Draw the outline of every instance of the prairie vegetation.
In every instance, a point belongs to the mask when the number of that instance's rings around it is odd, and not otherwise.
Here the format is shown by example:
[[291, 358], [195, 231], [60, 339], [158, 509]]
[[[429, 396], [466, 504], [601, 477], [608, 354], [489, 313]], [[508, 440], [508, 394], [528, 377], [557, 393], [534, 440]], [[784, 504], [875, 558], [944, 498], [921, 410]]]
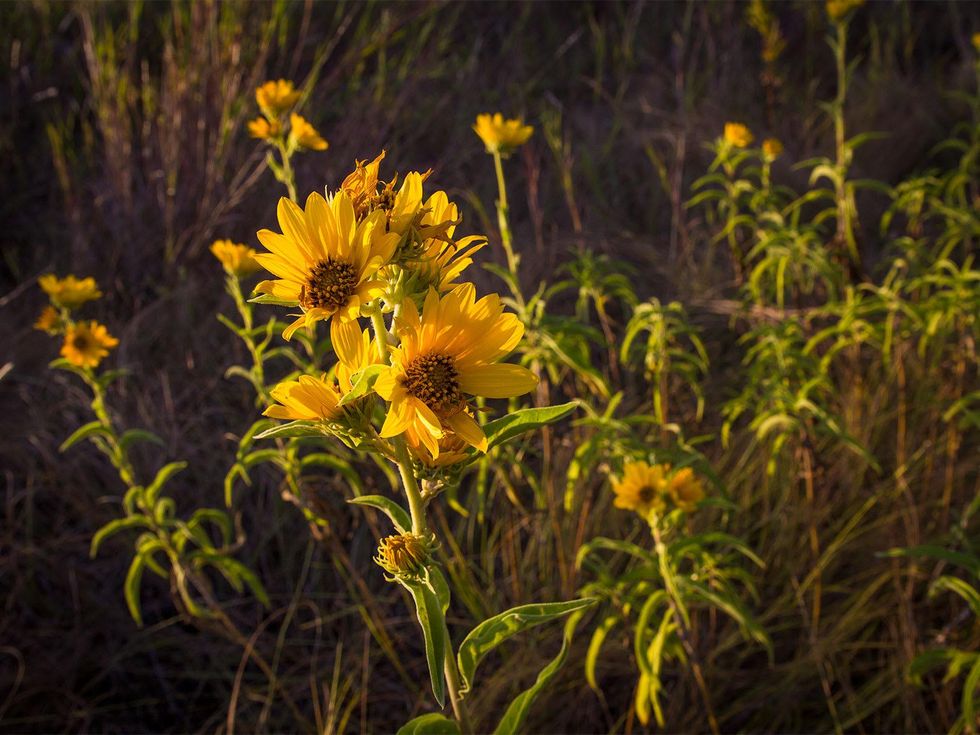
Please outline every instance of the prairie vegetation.
[[0, 550], [0, 722], [7, 731], [542, 732], [976, 732], [980, 681], [980, 361], [980, 34], [980, 15], [971, 3], [817, 3], [25, 3], [0, 4], [5, 93], [0, 108], [0, 151], [5, 162], [0, 310], [0, 456], [5, 484]]

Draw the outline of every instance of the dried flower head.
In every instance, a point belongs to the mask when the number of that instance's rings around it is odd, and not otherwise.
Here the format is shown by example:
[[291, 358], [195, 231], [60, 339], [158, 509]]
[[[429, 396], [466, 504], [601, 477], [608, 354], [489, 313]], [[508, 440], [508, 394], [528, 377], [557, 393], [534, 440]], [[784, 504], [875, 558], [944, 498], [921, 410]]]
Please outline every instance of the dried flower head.
[[404, 533], [383, 538], [380, 542], [374, 561], [387, 572], [395, 577], [416, 577], [424, 570], [432, 549], [432, 542], [427, 537], [411, 533]]

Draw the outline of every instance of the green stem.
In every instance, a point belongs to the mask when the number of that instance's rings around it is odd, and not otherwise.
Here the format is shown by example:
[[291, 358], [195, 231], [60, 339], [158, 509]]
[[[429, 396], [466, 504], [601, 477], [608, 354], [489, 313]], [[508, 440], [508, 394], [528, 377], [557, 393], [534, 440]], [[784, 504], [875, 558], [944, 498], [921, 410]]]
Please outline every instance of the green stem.
[[846, 20], [836, 24], [837, 38], [835, 49], [835, 57], [837, 76], [837, 92], [834, 103], [835, 146], [837, 175], [835, 186], [838, 213], [837, 220], [837, 240], [845, 245], [853, 264], [860, 267], [860, 258], [854, 234], [846, 183], [848, 164], [847, 159], [844, 111], [845, 107], [847, 84], [846, 47], [847, 33], [847, 24]]
[[295, 174], [290, 161], [291, 155], [284, 141], [280, 140], [277, 145], [279, 150], [282, 163], [282, 182], [286, 185], [289, 197], [293, 202], [297, 202], [297, 196], [295, 180]]
[[[506, 189], [506, 184], [499, 150], [493, 154], [498, 190], [497, 210], [498, 218], [498, 226], [500, 230], [502, 244], [504, 248], [507, 261], [508, 270], [513, 277], [515, 285], [519, 283], [518, 274], [519, 259], [514, 254], [512, 242], [512, 235], [510, 230], [508, 218], [509, 212]], [[524, 303], [518, 289], [514, 295]]]
[[[448, 691], [452, 708], [461, 730], [464, 735], [474, 732], [467, 710], [460, 694], [461, 683], [456, 660], [451, 646], [447, 646], [444, 670], [448, 687]], [[447, 641], [451, 641], [447, 627], [443, 621]]]
[[253, 318], [251, 306], [244, 298], [239, 280], [236, 276], [229, 274], [227, 278], [227, 289], [234, 301], [237, 309], [242, 319], [243, 329], [242, 340], [245, 344], [252, 358], [252, 365], [251, 374], [253, 385], [262, 400], [267, 403], [269, 402], [265, 387], [264, 370], [264, 358], [261, 350], [255, 342], [252, 334], [253, 326]]

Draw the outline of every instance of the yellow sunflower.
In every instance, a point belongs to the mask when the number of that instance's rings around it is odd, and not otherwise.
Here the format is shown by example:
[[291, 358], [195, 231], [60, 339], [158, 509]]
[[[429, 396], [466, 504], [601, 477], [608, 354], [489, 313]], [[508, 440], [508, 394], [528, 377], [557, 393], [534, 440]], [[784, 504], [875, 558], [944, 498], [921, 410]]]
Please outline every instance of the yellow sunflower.
[[238, 278], [245, 278], [262, 269], [255, 259], [256, 251], [246, 245], [234, 243], [230, 240], [216, 240], [211, 246], [210, 251], [221, 263], [226, 272]]
[[99, 290], [94, 279], [90, 277], [79, 279], [71, 275], [59, 280], [54, 274], [47, 274], [38, 278], [38, 283], [48, 296], [53, 304], [71, 310], [77, 308], [86, 302], [100, 298], [102, 294]]
[[409, 267], [421, 276], [422, 283], [437, 287], [440, 292], [448, 291], [457, 285], [454, 281], [472, 262], [472, 255], [487, 244], [484, 236], [467, 236], [455, 242], [452, 238], [459, 218], [457, 206], [449, 201], [445, 191], [437, 191], [427, 200], [422, 208], [423, 213], [418, 225], [420, 232], [425, 234], [417, 260]]
[[65, 340], [60, 352], [61, 356], [76, 366], [94, 368], [109, 354], [109, 350], [118, 345], [118, 340], [109, 334], [106, 327], [94, 321], [76, 323], [68, 327], [65, 334]]
[[301, 96], [301, 92], [295, 90], [291, 81], [281, 79], [277, 81], [268, 81], [256, 89], [255, 95], [258, 106], [271, 119], [277, 118], [284, 113], [290, 110], [298, 101]]
[[300, 147], [310, 150], [320, 151], [328, 149], [328, 144], [308, 121], [298, 114], [292, 113], [290, 116], [290, 137], [293, 142]]
[[663, 465], [650, 465], [642, 461], [626, 463], [623, 470], [622, 479], [613, 480], [612, 487], [616, 496], [613, 503], [615, 507], [634, 511], [646, 519], [652, 512], [660, 513], [666, 508], [665, 497], [667, 490]]
[[401, 345], [391, 350], [391, 365], [381, 373], [375, 385], [375, 391], [390, 404], [381, 437], [397, 436], [411, 429], [434, 459], [440, 455], [439, 441], [449, 430], [480, 451], [486, 451], [488, 444], [482, 429], [467, 411], [467, 394], [495, 398], [513, 397], [533, 390], [538, 380], [528, 369], [517, 365], [496, 363], [514, 349], [522, 337], [524, 328], [515, 315], [505, 312], [498, 296], [493, 293], [477, 301], [475, 287], [467, 282], [441, 297], [434, 288], [429, 290], [420, 316], [412, 300], [406, 301], [396, 322]]
[[701, 481], [695, 475], [691, 468], [687, 467], [679, 470], [670, 477], [667, 486], [667, 491], [677, 506], [688, 513], [695, 510], [699, 501], [703, 499], [705, 495]]
[[33, 326], [38, 330], [47, 332], [49, 334], [56, 334], [62, 326], [60, 314], [54, 306], [46, 305]]
[[763, 141], [762, 146], [763, 154], [765, 158], [771, 161], [779, 157], [783, 152], [783, 145], [777, 138], [768, 138]]
[[741, 123], [727, 122], [724, 127], [724, 132], [723, 137], [725, 142], [737, 148], [746, 148], [753, 142], [754, 138], [748, 127]]
[[352, 389], [352, 378], [354, 374], [373, 364], [381, 364], [382, 362], [377, 343], [372, 338], [369, 330], [362, 331], [357, 321], [349, 321], [339, 325], [332, 332], [332, 346], [338, 358], [338, 362], [335, 368], [335, 376], [342, 392], [346, 394]]
[[265, 140], [273, 139], [281, 135], [282, 131], [282, 125], [277, 119], [269, 120], [263, 116], [260, 116], [246, 124], [250, 135], [255, 138]]
[[275, 419], [298, 420], [333, 420], [343, 412], [338, 404], [341, 397], [335, 385], [325, 375], [318, 378], [302, 374], [297, 380], [282, 381], [271, 390], [271, 396], [278, 403], [265, 409], [264, 415]]
[[485, 144], [487, 152], [491, 154], [498, 152], [505, 157], [527, 141], [533, 133], [533, 127], [524, 125], [522, 119], [504, 119], [501, 113], [478, 115], [476, 121], [472, 128]]
[[383, 282], [372, 277], [390, 258], [399, 240], [398, 235], [385, 232], [384, 213], [376, 212], [357, 223], [350, 197], [341, 190], [329, 203], [318, 193], [312, 193], [307, 200], [305, 210], [287, 198], [279, 199], [278, 219], [282, 234], [266, 230], [258, 232], [259, 241], [271, 252], [257, 254], [255, 258], [261, 266], [279, 278], [258, 283], [256, 290], [284, 302], [298, 304], [304, 311], [284, 332], [286, 340], [301, 326], [309, 327], [319, 320], [331, 318], [331, 327], [358, 317], [361, 306], [377, 298], [383, 291]]

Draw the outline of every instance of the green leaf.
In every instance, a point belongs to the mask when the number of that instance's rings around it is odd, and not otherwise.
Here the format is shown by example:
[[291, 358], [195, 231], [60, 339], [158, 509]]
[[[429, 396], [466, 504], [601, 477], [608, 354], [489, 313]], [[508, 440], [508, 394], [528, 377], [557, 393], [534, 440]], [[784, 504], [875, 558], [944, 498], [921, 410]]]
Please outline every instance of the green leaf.
[[578, 400], [564, 404], [540, 408], [521, 409], [486, 424], [484, 430], [488, 439], [489, 447], [494, 447], [520, 435], [562, 419], [579, 406]]
[[619, 622], [619, 616], [615, 614], [609, 614], [599, 625], [594, 632], [589, 644], [584, 666], [586, 679], [590, 687], [598, 693], [600, 689], [597, 683], [596, 674], [596, 666], [600, 652], [606, 638], [611, 630]]
[[494, 731], [494, 735], [509, 735], [520, 731], [531, 705], [540, 693], [554, 677], [565, 662], [576, 625], [582, 613], [578, 613], [568, 620], [565, 626], [561, 649], [557, 655], [539, 674], [534, 684], [515, 698], [508, 707]]
[[980, 593], [971, 585], [967, 582], [958, 578], [947, 575], [944, 575], [935, 580], [931, 586], [930, 591], [930, 596], [934, 596], [941, 591], [949, 591], [958, 595], [966, 601], [975, 616], [980, 618]]
[[133, 516], [128, 518], [117, 519], [109, 522], [100, 528], [93, 536], [90, 548], [90, 557], [95, 558], [101, 545], [105, 540], [119, 532], [129, 529], [140, 528], [152, 528], [151, 523], [143, 516]]
[[165, 446], [165, 442], [160, 437], [149, 431], [141, 429], [131, 429], [124, 432], [119, 440], [119, 446], [122, 452], [126, 452], [131, 444], [138, 442], [146, 442], [156, 444], [160, 446]]
[[482, 659], [491, 651], [514, 635], [559, 617], [592, 606], [598, 600], [591, 598], [552, 603], [534, 603], [516, 607], [492, 617], [480, 623], [469, 633], [460, 646], [458, 653], [458, 664], [462, 680], [460, 694], [463, 694], [471, 688], [476, 669]]
[[953, 551], [940, 546], [930, 545], [921, 545], [907, 548], [894, 548], [880, 554], [881, 556], [892, 557], [927, 558], [945, 561], [965, 569], [975, 576], [980, 577], [980, 559], [975, 555]]
[[397, 731], [396, 735], [460, 735], [460, 729], [457, 723], [438, 713], [430, 713], [415, 718], [404, 725]]
[[133, 619], [139, 627], [143, 626], [142, 616], [141, 615], [139, 594], [143, 570], [145, 565], [145, 561], [143, 555], [135, 555], [127, 573], [124, 585], [124, 596], [131, 615]]
[[320, 422], [298, 420], [283, 424], [270, 428], [255, 435], [254, 439], [284, 438], [310, 436], [321, 436], [325, 434], [321, 427]]
[[339, 402], [338, 406], [344, 406], [368, 394], [373, 390], [373, 386], [381, 372], [387, 367], [376, 363], [375, 365], [370, 365], [359, 371], [352, 376], [352, 388]]
[[59, 447], [59, 451], [63, 452], [84, 439], [97, 435], [111, 437], [112, 433], [99, 421], [92, 421], [75, 430]]
[[445, 705], [445, 681], [444, 668], [447, 652], [447, 632], [439, 601], [434, 592], [422, 582], [401, 582], [412, 594], [416, 607], [417, 617], [422, 628], [426, 654], [433, 694], [440, 707]]
[[348, 501], [349, 503], [376, 508], [386, 514], [393, 523], [396, 530], [400, 533], [407, 533], [411, 531], [412, 527], [411, 516], [398, 503], [391, 499], [380, 495], [368, 495], [355, 498]]
[[145, 492], [145, 500], [148, 505], [154, 505], [157, 497], [165, 485], [173, 476], [187, 467], [187, 462], [183, 461], [169, 463], [163, 467], [157, 472], [153, 481], [147, 488]]

